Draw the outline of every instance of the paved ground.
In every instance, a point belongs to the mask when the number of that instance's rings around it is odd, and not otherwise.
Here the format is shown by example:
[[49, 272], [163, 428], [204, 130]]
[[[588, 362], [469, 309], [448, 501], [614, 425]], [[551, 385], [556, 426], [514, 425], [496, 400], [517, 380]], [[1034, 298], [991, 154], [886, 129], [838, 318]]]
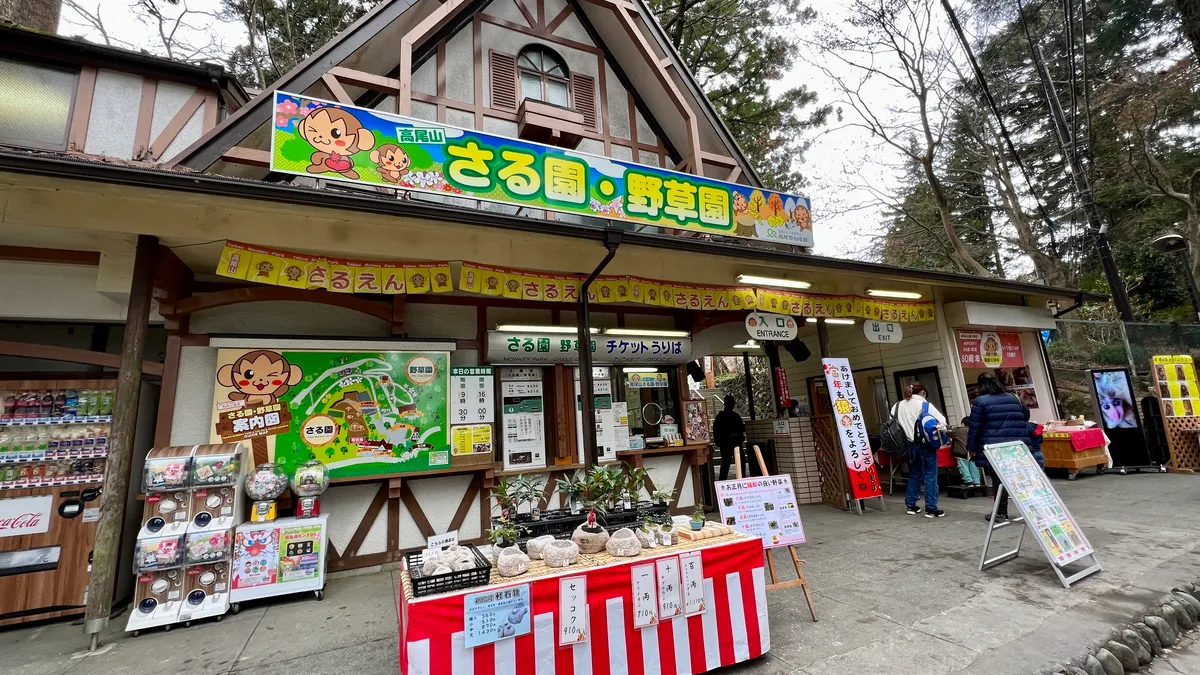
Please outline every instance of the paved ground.
[[[932, 520], [904, 515], [899, 495], [889, 501], [887, 513], [869, 511], [863, 518], [822, 506], [807, 506], [802, 513], [810, 541], [802, 547], [821, 622], [812, 624], [799, 589], [769, 594], [773, 650], [768, 656], [726, 671], [740, 675], [787, 673], [830, 675], [870, 672], [923, 675], [970, 671], [971, 675], [1029, 674], [1082, 653], [1088, 645], [1180, 581], [1200, 581], [1200, 476], [1160, 475], [1105, 476], [1054, 482], [1099, 553], [1104, 571], [1065, 591], [1030, 538], [1025, 541], [1024, 557], [983, 573], [976, 571], [989, 500], [942, 499], [948, 518]], [[324, 602], [304, 599], [248, 608], [223, 620], [130, 638], [120, 633], [124, 618], [115, 621], [102, 654], [81, 655], [85, 642], [79, 627], [61, 622], [0, 632], [0, 672], [6, 675], [179, 674], [243, 673], [249, 675], [340, 673], [372, 674], [397, 672], [396, 573], [387, 571], [330, 580]], [[1153, 672], [1200, 674], [1200, 646], [1177, 651]]]
[[1145, 672], [1149, 675], [1195, 675], [1200, 674], [1200, 644], [1196, 643], [1200, 635], [1200, 631], [1193, 630], [1191, 635], [1180, 643], [1161, 658], [1155, 660]]

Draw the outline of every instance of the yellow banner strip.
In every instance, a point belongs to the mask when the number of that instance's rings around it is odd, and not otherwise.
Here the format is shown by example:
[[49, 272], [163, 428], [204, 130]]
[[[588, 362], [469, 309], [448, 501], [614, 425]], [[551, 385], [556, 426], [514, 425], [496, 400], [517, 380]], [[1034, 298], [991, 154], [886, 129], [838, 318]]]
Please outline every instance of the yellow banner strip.
[[395, 263], [378, 261], [360, 261], [320, 256], [313, 256], [272, 249], [268, 249], [232, 241], [226, 241], [216, 272], [219, 276], [273, 285], [312, 290], [321, 289], [341, 293], [397, 295], [401, 294], [442, 293], [454, 291], [450, 262]]

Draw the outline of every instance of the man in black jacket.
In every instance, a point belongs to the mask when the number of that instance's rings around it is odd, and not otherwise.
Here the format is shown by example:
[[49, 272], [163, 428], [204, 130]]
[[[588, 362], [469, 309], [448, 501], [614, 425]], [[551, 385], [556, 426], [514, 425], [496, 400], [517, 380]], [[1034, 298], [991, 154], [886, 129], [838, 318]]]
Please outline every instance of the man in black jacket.
[[735, 400], [733, 396], [727, 395], [724, 400], [724, 408], [716, 417], [714, 421], [713, 430], [714, 439], [721, 451], [721, 467], [720, 480], [727, 480], [729, 468], [733, 460], [734, 448], [743, 445], [745, 429], [744, 423], [739, 413], [735, 411]]

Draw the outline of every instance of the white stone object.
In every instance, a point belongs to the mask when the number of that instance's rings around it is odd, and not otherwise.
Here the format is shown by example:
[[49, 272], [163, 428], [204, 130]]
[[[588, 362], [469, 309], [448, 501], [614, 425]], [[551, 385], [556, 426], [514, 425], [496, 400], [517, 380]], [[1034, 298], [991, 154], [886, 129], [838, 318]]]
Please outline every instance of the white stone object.
[[642, 546], [634, 532], [627, 528], [621, 528], [613, 533], [607, 542], [605, 548], [610, 555], [621, 557], [632, 557], [638, 555], [641, 551]]
[[609, 538], [608, 533], [602, 529], [598, 532], [590, 532], [584, 529], [585, 525], [581, 525], [577, 527], [572, 536], [572, 541], [577, 544], [582, 554], [593, 554], [605, 550], [605, 546]]
[[565, 540], [555, 540], [546, 544], [542, 549], [542, 556], [548, 566], [555, 568], [566, 567], [577, 562], [580, 556], [580, 549], [574, 542]]
[[527, 551], [530, 558], [534, 560], [538, 560], [543, 558], [543, 547], [550, 542], [555, 541], [554, 537], [550, 535], [544, 535], [532, 539], [527, 542]]
[[504, 577], [515, 577], [527, 571], [530, 565], [530, 558], [517, 547], [513, 546], [502, 549], [497, 558], [497, 568], [500, 575]]

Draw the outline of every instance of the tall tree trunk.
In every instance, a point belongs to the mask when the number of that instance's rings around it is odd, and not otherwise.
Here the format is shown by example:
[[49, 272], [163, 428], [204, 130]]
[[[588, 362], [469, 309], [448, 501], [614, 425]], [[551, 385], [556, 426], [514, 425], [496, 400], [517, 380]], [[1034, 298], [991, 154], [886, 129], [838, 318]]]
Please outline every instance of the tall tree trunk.
[[952, 258], [958, 267], [963, 271], [977, 276], [992, 277], [993, 273], [975, 259], [962, 241], [957, 231], [952, 210], [940, 179], [937, 175], [932, 165], [932, 158], [929, 154], [925, 156], [921, 163], [939, 212], [941, 222], [946, 233], [951, 252]]
[[61, 0], [0, 0], [0, 21], [7, 21], [25, 27], [49, 33], [57, 33], [61, 8]]
[[1183, 34], [1190, 40], [1193, 48], [1193, 55], [1200, 63], [1200, 0], [1176, 0], [1177, 8], [1180, 14]]

